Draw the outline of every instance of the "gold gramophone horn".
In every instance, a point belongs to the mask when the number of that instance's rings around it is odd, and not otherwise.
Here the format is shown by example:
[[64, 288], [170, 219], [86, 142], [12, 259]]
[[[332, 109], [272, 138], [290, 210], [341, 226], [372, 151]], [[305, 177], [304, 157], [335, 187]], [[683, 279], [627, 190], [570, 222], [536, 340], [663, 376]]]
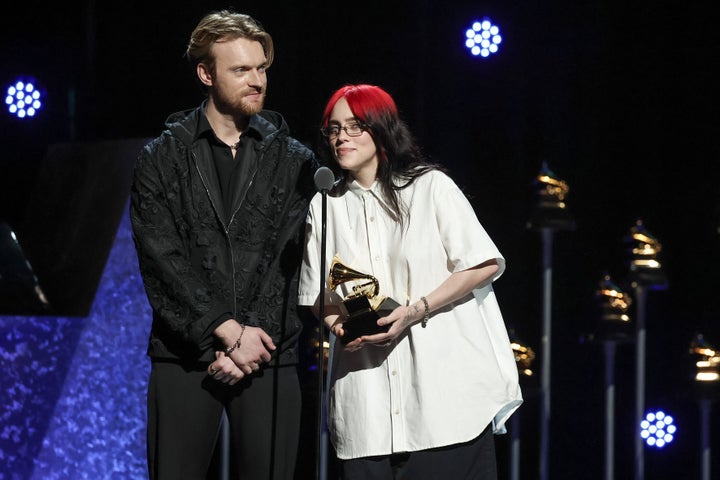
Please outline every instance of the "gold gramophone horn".
[[341, 338], [342, 343], [346, 343], [360, 336], [387, 332], [389, 325], [378, 326], [377, 321], [380, 317], [387, 315], [400, 305], [393, 299], [379, 294], [379, 280], [372, 275], [357, 271], [345, 265], [341, 261], [337, 253], [331, 263], [328, 281], [330, 289], [334, 291], [340, 284], [351, 281], [363, 282], [352, 286], [352, 292], [343, 299], [343, 303], [347, 311], [347, 318], [343, 324], [344, 334]]
[[[348, 281], [366, 280], [370, 281], [353, 287], [354, 295], [366, 294], [370, 298], [375, 297], [379, 291], [379, 281], [372, 275], [357, 271], [343, 264], [337, 254], [334, 257], [330, 267], [329, 278], [329, 288], [334, 291], [337, 286]], [[366, 290], [372, 285], [372, 293]]]

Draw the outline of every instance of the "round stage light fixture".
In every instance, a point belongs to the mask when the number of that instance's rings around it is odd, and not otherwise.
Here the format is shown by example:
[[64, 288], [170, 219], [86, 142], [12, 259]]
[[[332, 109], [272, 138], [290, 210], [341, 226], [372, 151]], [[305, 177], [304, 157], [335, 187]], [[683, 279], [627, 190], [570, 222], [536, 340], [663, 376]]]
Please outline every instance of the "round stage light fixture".
[[493, 24], [490, 18], [486, 17], [479, 21], [474, 21], [471, 26], [465, 32], [465, 46], [473, 56], [480, 56], [486, 58], [498, 52], [500, 43], [502, 42], [502, 38], [499, 27]]
[[18, 118], [31, 118], [38, 114], [43, 105], [44, 98], [44, 94], [38, 87], [36, 82], [32, 80], [18, 79], [7, 87], [5, 91], [5, 99], [6, 109], [8, 113]]
[[655, 412], [649, 412], [644, 419], [640, 422], [641, 431], [640, 435], [648, 446], [662, 448], [671, 443], [674, 439], [677, 428], [674, 423], [674, 419], [671, 415], [667, 415], [663, 410]]

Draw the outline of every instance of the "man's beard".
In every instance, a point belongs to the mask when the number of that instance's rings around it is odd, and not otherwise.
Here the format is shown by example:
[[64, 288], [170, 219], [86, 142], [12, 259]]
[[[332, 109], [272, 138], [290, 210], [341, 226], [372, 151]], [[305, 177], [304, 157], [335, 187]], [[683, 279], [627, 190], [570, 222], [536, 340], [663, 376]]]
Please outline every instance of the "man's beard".
[[248, 100], [245, 94], [241, 96], [233, 98], [221, 98], [225, 107], [235, 113], [240, 113], [248, 117], [261, 112], [265, 103], [265, 97], [266, 89], [263, 89], [259, 101], [252, 102]]
[[248, 92], [243, 92], [243, 95], [233, 95], [231, 96], [225, 95], [218, 91], [215, 91], [213, 96], [216, 108], [222, 113], [230, 115], [235, 115], [239, 114], [245, 116], [251, 116], [258, 113], [263, 109], [266, 96], [266, 89], [262, 89], [260, 101], [252, 102], [248, 101], [246, 96]]
[[241, 113], [246, 116], [250, 116], [261, 112], [264, 106], [265, 96], [265, 91], [263, 91], [260, 100], [256, 102], [250, 102], [246, 100], [246, 97], [242, 97], [235, 103], [234, 107]]

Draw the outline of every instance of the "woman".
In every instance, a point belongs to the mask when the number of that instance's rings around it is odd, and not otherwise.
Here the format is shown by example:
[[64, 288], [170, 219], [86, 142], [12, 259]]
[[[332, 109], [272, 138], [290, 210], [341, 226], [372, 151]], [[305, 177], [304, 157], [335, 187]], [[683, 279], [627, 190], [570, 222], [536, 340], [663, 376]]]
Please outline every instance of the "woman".
[[[493, 433], [503, 433], [506, 420], [522, 402], [515, 362], [508, 336], [491, 284], [504, 271], [505, 260], [479, 222], [468, 200], [443, 169], [424, 160], [392, 97], [378, 86], [362, 84], [343, 86], [332, 95], [323, 113], [322, 130], [338, 179], [327, 198], [327, 273], [336, 254], [344, 266], [376, 277], [381, 295], [392, 298], [401, 305], [377, 321], [380, 331], [333, 344], [329, 384], [328, 429], [345, 479], [496, 479], [496, 469]], [[321, 223], [322, 197], [319, 193], [312, 201], [307, 221], [307, 237], [299, 290], [300, 304], [318, 306], [318, 298], [324, 298], [325, 323], [335, 337], [344, 340], [349, 312], [343, 302], [352, 291], [350, 281], [320, 294]]]

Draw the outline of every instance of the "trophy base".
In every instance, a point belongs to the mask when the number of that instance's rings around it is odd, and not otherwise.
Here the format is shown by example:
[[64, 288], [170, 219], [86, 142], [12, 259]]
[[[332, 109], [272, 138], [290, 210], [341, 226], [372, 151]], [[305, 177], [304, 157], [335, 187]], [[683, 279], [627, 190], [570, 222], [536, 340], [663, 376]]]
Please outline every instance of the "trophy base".
[[604, 341], [612, 341], [621, 344], [631, 343], [635, 341], [635, 325], [627, 321], [605, 320], [601, 321], [595, 336], [597, 340]]
[[527, 222], [526, 227], [531, 230], [541, 230], [545, 228], [560, 231], [566, 231], [575, 230], [576, 226], [575, 222], [570, 216], [569, 212], [564, 208], [556, 207], [540, 206], [535, 209], [531, 219]]
[[361, 336], [387, 332], [389, 329], [389, 325], [381, 326], [377, 325], [377, 320], [382, 317], [387, 315], [401, 305], [389, 297], [384, 299], [377, 308], [373, 309], [368, 298], [365, 295], [343, 300], [349, 315], [347, 320], [343, 324], [344, 335], [340, 339], [343, 345]]
[[647, 288], [651, 290], [665, 290], [668, 286], [668, 278], [662, 270], [654, 268], [634, 268], [631, 266], [629, 277], [634, 286], [639, 286]]

